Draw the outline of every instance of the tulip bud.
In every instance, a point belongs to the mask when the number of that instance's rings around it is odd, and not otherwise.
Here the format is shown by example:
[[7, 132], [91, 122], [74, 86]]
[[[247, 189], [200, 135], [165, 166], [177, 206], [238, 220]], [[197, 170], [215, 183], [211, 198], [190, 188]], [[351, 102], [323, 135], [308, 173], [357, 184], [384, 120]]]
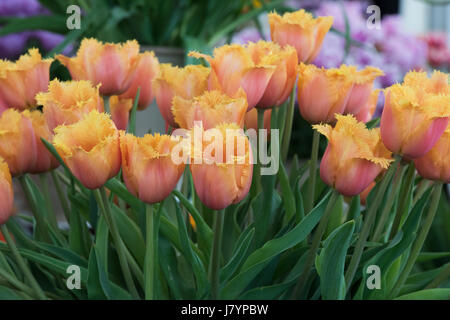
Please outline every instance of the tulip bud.
[[189, 65], [183, 68], [179, 68], [168, 64], [161, 64], [159, 74], [153, 82], [153, 89], [158, 107], [163, 118], [173, 127], [177, 126], [171, 111], [172, 105], [172, 100], [174, 96], [179, 96], [185, 99], [191, 99], [203, 93], [207, 87], [207, 78], [210, 72], [210, 69], [200, 65]]
[[118, 130], [126, 130], [128, 126], [130, 112], [133, 106], [133, 100], [131, 99], [120, 98], [119, 96], [110, 96], [110, 106], [111, 118], [116, 126]]
[[53, 141], [55, 148], [68, 167], [74, 175], [86, 188], [95, 189], [100, 187], [119, 172], [121, 164], [121, 159], [119, 143], [119, 133], [114, 124], [107, 114], [93, 110], [77, 123], [65, 126], [60, 126], [55, 129], [55, 135]]
[[410, 159], [418, 158], [426, 154], [434, 145], [446, 129], [450, 115], [450, 103], [449, 86], [442, 84], [441, 77], [434, 76], [430, 79], [421, 73], [410, 73], [405, 76], [405, 80], [403, 84], [396, 84], [386, 89], [385, 103], [381, 119], [380, 125], [383, 142], [389, 150], [395, 153], [400, 154]]
[[13, 194], [12, 179], [7, 163], [0, 157], [0, 225], [4, 224], [12, 216], [13, 210], [13, 198], [14, 198]]
[[299, 62], [309, 63], [314, 60], [319, 53], [324, 37], [331, 27], [333, 23], [333, 17], [319, 17], [316, 19], [309, 13], [302, 9], [295, 12], [289, 12], [281, 16], [276, 13], [270, 13], [268, 16], [271, 33], [271, 39], [282, 46], [289, 45], [293, 46], [297, 52]]
[[248, 107], [245, 93], [240, 89], [240, 97], [236, 98], [230, 98], [229, 96], [218, 91], [206, 91], [201, 95], [189, 100], [176, 96], [173, 99], [172, 113], [176, 122], [180, 128], [189, 129], [193, 128], [196, 121], [201, 122], [204, 129], [210, 129], [221, 123], [235, 123], [242, 128], [244, 122], [244, 118]]
[[48, 92], [42, 92], [36, 95], [36, 99], [39, 105], [43, 105], [43, 112], [48, 125], [51, 131], [59, 125], [69, 125], [79, 121], [87, 114], [93, 110], [103, 112], [103, 101], [99, 93], [99, 89], [100, 85], [93, 87], [90, 82], [85, 80], [61, 82], [56, 79], [51, 81], [48, 88]]
[[450, 127], [449, 125], [444, 133], [432, 148], [432, 149], [423, 156], [414, 160], [415, 167], [420, 175], [424, 178], [432, 180], [437, 180], [442, 181], [445, 183], [450, 183], [450, 161], [449, 157], [450, 153]]
[[122, 157], [122, 169], [124, 181], [129, 191], [138, 198], [147, 203], [156, 203], [162, 201], [172, 192], [181, 176], [184, 171], [185, 163], [176, 164], [171, 158], [172, 149], [179, 143], [175, 140], [171, 140], [171, 136], [158, 134], [152, 135], [148, 134], [143, 137], [136, 137], [130, 134], [121, 134], [120, 142]]
[[119, 96], [119, 98], [124, 99], [134, 99], [136, 95], [138, 88], [140, 88], [139, 100], [137, 106], [139, 110], [144, 110], [150, 105], [154, 98], [154, 93], [152, 87], [152, 83], [154, 79], [155, 79], [159, 72], [159, 64], [158, 60], [155, 56], [153, 51], [152, 51], [139, 54], [137, 63], [136, 72], [132, 81], [131, 85], [128, 90]]
[[0, 155], [7, 163], [12, 176], [17, 176], [28, 172], [34, 168], [37, 160], [37, 143], [35, 134], [31, 120], [15, 109], [9, 109], [4, 111], [0, 117]]
[[335, 114], [342, 114], [345, 110], [353, 85], [353, 75], [356, 71], [356, 67], [351, 67], [344, 65], [337, 69], [329, 69], [319, 68], [313, 65], [306, 65], [302, 63], [300, 66], [300, 71], [298, 85], [298, 100], [300, 112], [303, 118], [311, 124], [323, 123], [335, 123]]
[[314, 125], [313, 128], [326, 136], [329, 142], [320, 165], [320, 175], [323, 181], [328, 185], [333, 187], [339, 192], [345, 196], [353, 196], [359, 194], [371, 184], [382, 170], [387, 168], [392, 160], [390, 156], [390, 152], [385, 148], [381, 141], [379, 128], [368, 130], [363, 123], [359, 122], [351, 115], [344, 116], [336, 114], [337, 123], [334, 129], [329, 125]]
[[[253, 169], [253, 164], [252, 152], [249, 141], [237, 124], [222, 124], [211, 129], [205, 131], [201, 128], [195, 127], [191, 130], [190, 137], [193, 138], [193, 144], [190, 168], [192, 175], [195, 189], [201, 201], [208, 207], [214, 210], [220, 210], [225, 208], [232, 204], [240, 202], [248, 193], [251, 185]], [[199, 129], [201, 133], [198, 136], [194, 131]]]
[[71, 58], [63, 55], [57, 55], [56, 57], [62, 64], [68, 68], [73, 80], [89, 80], [95, 85], [101, 84], [100, 93], [105, 96], [118, 95], [123, 93], [130, 88], [132, 83], [139, 60], [139, 44], [134, 40], [119, 44], [111, 43], [103, 43], [92, 38], [90, 39], [83, 39], [76, 56]]
[[0, 60], [0, 104], [10, 108], [14, 108], [18, 110], [23, 110], [29, 108], [34, 108], [37, 104], [35, 98], [37, 92], [46, 91], [49, 83], [49, 70], [53, 59], [42, 59], [38, 49], [30, 49], [27, 54], [21, 56], [15, 63], [4, 60]]

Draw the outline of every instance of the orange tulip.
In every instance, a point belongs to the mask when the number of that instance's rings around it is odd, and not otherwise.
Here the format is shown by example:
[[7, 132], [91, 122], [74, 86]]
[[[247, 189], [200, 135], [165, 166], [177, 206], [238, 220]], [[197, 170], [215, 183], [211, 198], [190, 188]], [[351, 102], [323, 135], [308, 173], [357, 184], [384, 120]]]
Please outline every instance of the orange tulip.
[[400, 154], [410, 159], [418, 158], [426, 154], [434, 145], [446, 129], [450, 115], [450, 102], [449, 85], [442, 83], [441, 77], [434, 76], [430, 79], [421, 73], [410, 73], [405, 76], [405, 80], [403, 84], [396, 84], [386, 89], [385, 103], [381, 119], [380, 125], [383, 142], [389, 150], [395, 153]]
[[355, 117], [358, 121], [366, 123], [370, 121], [372, 118], [375, 112], [377, 105], [379, 94], [381, 90], [379, 89], [375, 89], [377, 90], [372, 91], [368, 100], [364, 106], [363, 104], [363, 106], [355, 116]]
[[121, 159], [119, 143], [119, 132], [108, 115], [94, 110], [77, 123], [65, 126], [60, 126], [55, 129], [55, 134], [53, 144], [61, 157], [74, 175], [86, 187], [90, 189], [95, 189], [101, 187], [109, 179], [115, 176], [119, 172], [121, 164]]
[[67, 125], [72, 124], [80, 120], [87, 114], [93, 110], [103, 112], [103, 101], [99, 93], [99, 85], [93, 87], [90, 82], [86, 80], [61, 82], [56, 79], [51, 81], [48, 88], [48, 92], [39, 93], [36, 97], [38, 104], [43, 106], [43, 112], [50, 130], [52, 130], [60, 125]]
[[300, 112], [303, 118], [312, 124], [325, 123], [335, 123], [335, 114], [342, 114], [345, 110], [353, 86], [352, 81], [356, 68], [343, 65], [337, 69], [329, 69], [319, 68], [313, 65], [306, 65], [302, 63], [300, 67], [298, 86], [298, 100]]
[[22, 114], [31, 121], [33, 128], [35, 136], [36, 142], [36, 161], [33, 166], [28, 169], [27, 173], [40, 173], [48, 171], [57, 168], [59, 164], [58, 160], [52, 156], [41, 140], [43, 138], [50, 142], [53, 140], [53, 134], [50, 130], [47, 124], [43, 113], [37, 110], [33, 111], [25, 110]]
[[101, 84], [100, 93], [106, 96], [121, 94], [128, 90], [132, 83], [139, 60], [139, 44], [134, 40], [119, 44], [109, 43], [103, 43], [92, 38], [90, 39], [83, 39], [76, 56], [72, 58], [67, 57], [63, 55], [57, 55], [56, 57], [62, 64], [68, 68], [73, 80], [90, 80], [94, 85]]
[[172, 100], [174, 96], [179, 96], [185, 99], [191, 99], [203, 93], [207, 87], [207, 78], [210, 72], [210, 69], [199, 65], [189, 65], [183, 68], [179, 68], [168, 64], [160, 64], [160, 73], [153, 82], [153, 89], [158, 107], [163, 118], [173, 127], [177, 126], [171, 111], [172, 105]]
[[380, 76], [384, 75], [383, 71], [377, 68], [369, 66], [360, 71], [355, 71], [353, 77], [353, 86], [351, 90], [350, 96], [345, 108], [345, 113], [349, 113], [355, 115], [359, 113], [361, 109], [368, 105], [369, 101], [372, 97], [371, 96], [373, 89], [373, 83], [376, 78]]
[[133, 100], [131, 99], [119, 98], [119, 96], [110, 96], [110, 106], [111, 118], [119, 130], [126, 130], [128, 126], [130, 112], [133, 106]]
[[[275, 71], [278, 64], [282, 64], [280, 56], [269, 51], [265, 57], [260, 53], [256, 53], [256, 47], [263, 46], [263, 41], [254, 44], [250, 43], [244, 46], [238, 45], [226, 45], [214, 49], [213, 57], [195, 52], [190, 52], [189, 55], [198, 58], [203, 58], [207, 60], [211, 66], [211, 71], [208, 82], [209, 89], [219, 90], [233, 97], [238, 94], [239, 88], [243, 88], [247, 96], [248, 105], [249, 109], [257, 106], [266, 91], [270, 80]], [[280, 98], [277, 95], [276, 99]]]
[[298, 57], [298, 61], [308, 63], [314, 60], [321, 48], [324, 37], [331, 27], [333, 23], [333, 17], [319, 17], [316, 19], [309, 13], [302, 9], [295, 12], [289, 12], [281, 16], [276, 13], [270, 13], [268, 16], [270, 27], [272, 41], [276, 42], [282, 46], [289, 45], [293, 46], [296, 49]]
[[[238, 203], [248, 194], [252, 180], [253, 166], [252, 150], [248, 139], [238, 125], [234, 124], [222, 124], [211, 129], [203, 131], [203, 128], [195, 127], [191, 131], [191, 137], [194, 137], [190, 168], [193, 178], [195, 189], [201, 201], [208, 207], [215, 210], [221, 210], [234, 203]], [[201, 130], [199, 137], [203, 137], [210, 136], [214, 141], [210, 142], [205, 138], [200, 141], [196, 140], [195, 130]]]
[[273, 42], [260, 41], [256, 43], [249, 43], [248, 48], [253, 60], [256, 64], [270, 64], [275, 66], [275, 70], [269, 82], [261, 99], [256, 106], [258, 108], [270, 108], [280, 105], [286, 101], [294, 87], [298, 72], [298, 62], [296, 50], [290, 46], [286, 46], [282, 48], [277, 44]]
[[428, 153], [421, 157], [414, 160], [415, 167], [420, 175], [424, 178], [434, 180], [438, 180], [442, 181], [446, 183], [450, 183], [450, 161], [449, 157], [450, 153], [450, 127], [449, 125], [444, 133]]
[[313, 128], [326, 136], [329, 142], [320, 165], [320, 176], [325, 183], [335, 188], [337, 191], [346, 196], [353, 196], [359, 194], [370, 185], [383, 169], [387, 168], [392, 160], [390, 156], [390, 152], [385, 148], [381, 141], [379, 128], [368, 130], [363, 123], [359, 122], [351, 115], [342, 115], [336, 114], [337, 122], [335, 128], [328, 125], [314, 125]]
[[127, 91], [120, 95], [120, 99], [134, 99], [136, 95], [138, 87], [140, 87], [140, 91], [138, 103], [138, 109], [143, 110], [150, 105], [154, 98], [154, 93], [152, 87], [152, 82], [158, 74], [159, 70], [159, 64], [158, 60], [155, 56], [153, 51], [138, 54], [139, 55], [136, 70], [136, 72], [132, 81], [131, 85]]
[[130, 134], [121, 134], [120, 142], [122, 157], [122, 169], [124, 181], [129, 191], [138, 198], [147, 203], [156, 203], [162, 201], [172, 192], [181, 176], [184, 171], [185, 163], [176, 164], [171, 157], [172, 149], [177, 145], [177, 141], [171, 139], [171, 136], [158, 134], [152, 135], [148, 134], [143, 137], [136, 137]]
[[[254, 108], [247, 112], [245, 116], [245, 120], [244, 121], [246, 129], [252, 129], [256, 131], [258, 131], [257, 116], [258, 113], [256, 108]], [[269, 109], [264, 111], [264, 129], [267, 130], [267, 138], [270, 139], [271, 119], [271, 115], [272, 111], [273, 110]]]
[[12, 179], [7, 163], [0, 157], [0, 225], [4, 224], [11, 216], [13, 212], [13, 197], [14, 199], [12, 184]]
[[34, 168], [37, 160], [37, 148], [36, 138], [31, 120], [15, 109], [7, 109], [0, 117], [0, 156], [7, 162], [10, 171], [13, 176], [17, 176], [28, 172]]
[[39, 92], [47, 90], [49, 79], [49, 70], [53, 59], [42, 59], [38, 49], [30, 49], [27, 54], [21, 56], [15, 63], [4, 60], [0, 60], [0, 105], [21, 110], [36, 107], [35, 95]]
[[203, 128], [208, 129], [212, 128], [221, 123], [235, 123], [242, 127], [244, 122], [244, 118], [248, 107], [245, 93], [241, 89], [241, 95], [237, 98], [230, 98], [229, 96], [218, 91], [206, 91], [201, 95], [189, 100], [176, 96], [173, 99], [172, 113], [175, 121], [180, 127], [180, 128], [191, 129], [196, 121], [202, 122]]

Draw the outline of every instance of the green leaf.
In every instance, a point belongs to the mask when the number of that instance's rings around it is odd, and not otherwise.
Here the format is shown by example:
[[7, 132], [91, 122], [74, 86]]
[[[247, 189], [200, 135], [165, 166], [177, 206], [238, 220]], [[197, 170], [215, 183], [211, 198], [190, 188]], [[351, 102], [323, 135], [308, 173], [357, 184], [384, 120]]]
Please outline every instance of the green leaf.
[[23, 300], [23, 299], [16, 291], [4, 286], [0, 285], [0, 300]]
[[395, 300], [449, 300], [450, 298], [450, 288], [436, 288], [434, 289], [430, 289], [422, 290], [407, 294], [396, 298]]
[[107, 298], [103, 291], [100, 280], [97, 259], [94, 247], [92, 247], [90, 252], [88, 270], [87, 288], [88, 296], [89, 300], [103, 300], [107, 299]]
[[7, 22], [0, 30], [0, 37], [10, 34], [33, 30], [44, 30], [64, 34], [67, 30], [66, 23], [66, 19], [64, 16], [54, 15], [44, 15], [40, 16], [34, 16], [22, 18], [10, 17], [6, 19], [4, 17], [1, 22]]
[[320, 287], [322, 299], [327, 300], [341, 300], [345, 298], [345, 286], [344, 269], [346, 253], [350, 245], [350, 241], [354, 231], [355, 224], [353, 220], [344, 224], [337, 228], [328, 236], [324, 242], [323, 247], [318, 258], [318, 273], [320, 277]]
[[283, 163], [280, 161], [280, 167], [278, 173], [278, 177], [280, 182], [281, 190], [281, 196], [286, 212], [285, 221], [289, 221], [296, 213], [296, 206], [295, 197], [291, 188], [286, 170]]

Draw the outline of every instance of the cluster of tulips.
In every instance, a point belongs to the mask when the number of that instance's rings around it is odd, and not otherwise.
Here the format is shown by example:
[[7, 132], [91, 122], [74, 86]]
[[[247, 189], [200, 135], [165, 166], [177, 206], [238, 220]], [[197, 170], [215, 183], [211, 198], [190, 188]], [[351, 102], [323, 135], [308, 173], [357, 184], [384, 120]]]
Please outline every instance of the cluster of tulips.
[[[244, 45], [226, 45], [216, 48], [211, 56], [197, 52], [188, 53], [210, 66], [189, 65], [182, 68], [159, 63], [153, 52], [140, 53], [138, 42], [132, 41], [120, 44], [102, 43], [94, 39], [83, 39], [75, 57], [55, 56], [69, 71], [73, 81], [49, 80], [49, 70], [53, 59], [43, 59], [34, 48], [15, 62], [0, 61], [0, 221], [3, 233], [8, 232], [4, 225], [13, 214], [13, 200], [12, 177], [18, 177], [27, 194], [26, 174], [50, 172], [58, 179], [55, 169], [61, 164], [70, 173], [72, 184], [92, 190], [113, 236], [127, 286], [134, 297], [138, 297], [130, 272], [125, 251], [110, 213], [107, 181], [113, 178], [122, 181], [133, 196], [148, 204], [159, 204], [174, 191], [188, 164], [196, 195], [207, 208], [216, 210], [215, 236], [210, 268], [212, 297], [219, 297], [218, 255], [214, 252], [220, 245], [222, 210], [249, 197], [255, 197], [261, 190], [260, 162], [253, 165], [254, 151], [242, 128], [279, 129], [270, 118], [275, 114], [283, 125], [281, 140], [283, 159], [289, 146], [296, 97], [301, 115], [315, 129], [306, 194], [305, 213], [311, 212], [317, 203], [316, 184], [316, 166], [318, 158], [320, 133], [327, 138], [328, 144], [320, 164], [320, 178], [334, 190], [314, 238], [305, 267], [296, 288], [299, 293], [305, 285], [334, 203], [339, 194], [349, 197], [374, 192], [373, 210], [370, 206], [345, 279], [349, 285], [353, 278], [379, 205], [392, 178], [394, 186], [391, 194], [398, 194], [405, 167], [412, 167], [410, 177], [414, 177], [415, 167], [423, 178], [436, 181], [436, 193], [442, 183], [450, 183], [450, 88], [447, 74], [435, 71], [430, 78], [425, 72], [410, 71], [402, 82], [384, 90], [385, 102], [379, 129], [371, 122], [381, 90], [373, 88], [374, 80], [384, 72], [371, 66], [361, 70], [345, 64], [336, 69], [319, 68], [309, 63], [319, 54], [323, 39], [334, 21], [331, 17], [315, 17], [301, 10], [281, 16], [276, 13], [269, 14], [272, 41], [261, 41]], [[154, 99], [166, 123], [168, 134], [150, 134], [140, 137], [134, 136], [136, 111], [147, 108]], [[229, 129], [237, 130], [244, 149], [227, 148], [236, 138], [225, 139], [217, 145], [229, 155], [228, 160], [196, 162], [196, 157], [208, 158], [207, 145], [203, 138], [211, 130], [217, 130], [226, 136]], [[154, 229], [148, 229], [149, 256], [145, 265], [153, 271], [145, 280], [145, 296], [154, 298], [155, 259]], [[175, 163], [172, 157], [173, 149], [187, 137], [200, 145], [187, 155], [188, 161]], [[391, 232], [395, 235], [401, 223], [401, 215], [396, 218]], [[157, 213], [149, 210], [147, 218], [152, 224]], [[171, 135], [172, 129], [184, 129], [184, 135]], [[201, 123], [200, 136], [194, 134], [197, 122]], [[198, 216], [194, 216], [193, 225], [201, 223]]]

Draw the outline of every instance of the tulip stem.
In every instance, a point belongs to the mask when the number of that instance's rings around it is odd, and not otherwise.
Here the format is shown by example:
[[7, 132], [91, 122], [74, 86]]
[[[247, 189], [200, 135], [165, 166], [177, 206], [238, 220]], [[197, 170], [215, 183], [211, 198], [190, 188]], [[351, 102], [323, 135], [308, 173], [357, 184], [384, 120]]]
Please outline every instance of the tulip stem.
[[69, 222], [70, 212], [67, 200], [63, 191], [58, 177], [55, 170], [52, 170], [51, 173], [52, 179], [56, 189], [58, 197], [66, 219], [68, 223]]
[[57, 219], [55, 213], [55, 212], [51, 204], [51, 199], [49, 190], [48, 179], [48, 172], [46, 172], [39, 174], [39, 176], [43, 192], [43, 193], [47, 207], [48, 218], [53, 227], [57, 229], [58, 227]]
[[110, 230], [116, 249], [119, 259], [119, 261], [123, 274], [127, 287], [131, 294], [135, 299], [139, 298], [129, 267], [126, 256], [125, 251], [124, 245], [120, 237], [119, 231], [115, 221], [112, 216], [108, 198], [105, 190], [103, 186], [99, 189], [93, 190], [93, 193], [99, 206], [100, 210], [104, 216]]
[[209, 270], [211, 285], [211, 293], [212, 299], [219, 300], [219, 289], [220, 263], [222, 235], [223, 230], [224, 218], [224, 210], [219, 210], [215, 212], [214, 219], [214, 235], [213, 246], [212, 250]]
[[326, 230], [331, 213], [336, 202], [340, 194], [334, 189], [330, 198], [316, 230], [313, 237], [312, 244], [308, 252], [307, 260], [306, 261], [302, 273], [292, 294], [291, 298], [296, 299], [300, 295], [301, 298], [306, 294], [305, 289], [305, 285], [310, 273], [311, 267], [313, 266], [317, 252], [319, 248], [322, 238]]
[[436, 214], [440, 199], [442, 191], [442, 182], [436, 182], [433, 188], [431, 203], [429, 208], [428, 213], [417, 237], [413, 245], [404, 268], [392, 289], [390, 296], [390, 300], [397, 296], [404, 283], [408, 277], [419, 255], [428, 234]]
[[351, 259], [345, 276], [346, 284], [346, 290], [348, 291], [350, 287], [354, 277], [364, 249], [368, 237], [372, 226], [375, 220], [378, 207], [382, 201], [382, 199], [394, 173], [396, 172], [401, 160], [401, 156], [397, 155], [395, 157], [395, 161], [389, 168], [386, 174], [382, 180], [379, 188], [376, 193], [375, 198], [373, 202], [370, 206], [364, 220], [363, 226], [358, 239]]
[[260, 130], [265, 128], [264, 127], [264, 117], [265, 109], [257, 109], [257, 143], [257, 148], [256, 163], [254, 164], [253, 177], [253, 182], [251, 188], [251, 193], [252, 197], [256, 196], [261, 190], [261, 161], [260, 157], [261, 151], [260, 153], [261, 145], [261, 139]]
[[293, 124], [294, 111], [295, 107], [295, 91], [296, 87], [294, 84], [294, 86], [291, 93], [287, 111], [284, 132], [283, 130], [282, 153], [282, 158], [284, 161], [287, 157], [289, 149], [291, 137], [291, 133]]
[[7, 243], [7, 244], [19, 267], [35, 292], [39, 299], [43, 300], [47, 300], [47, 298], [33, 275], [21, 255], [10, 235], [7, 226], [4, 224], [0, 226], [0, 229]]
[[153, 206], [147, 203], [146, 208], [146, 250], [144, 264], [144, 282], [145, 300], [152, 300], [156, 298], [156, 277], [158, 265], [158, 239], [159, 221], [161, 210], [156, 210], [156, 212], [153, 211]]
[[415, 183], [413, 183], [415, 174], [415, 169], [414, 162], [410, 161], [412, 162], [408, 165], [408, 169], [406, 173], [406, 179], [403, 184], [401, 189], [400, 202], [399, 206], [396, 213], [390, 234], [389, 239], [391, 239], [395, 236], [398, 231], [400, 227], [403, 215], [408, 213], [404, 211], [407, 210], [408, 203], [409, 199], [409, 195]]
[[103, 96], [104, 104], [104, 112], [108, 114], [110, 114], [110, 96]]
[[314, 129], [313, 136], [312, 148], [311, 157], [309, 175], [309, 180], [307, 196], [305, 206], [305, 212], [308, 213], [313, 209], [314, 205], [315, 194], [316, 176], [316, 171], [318, 158], [320, 139], [320, 133]]

